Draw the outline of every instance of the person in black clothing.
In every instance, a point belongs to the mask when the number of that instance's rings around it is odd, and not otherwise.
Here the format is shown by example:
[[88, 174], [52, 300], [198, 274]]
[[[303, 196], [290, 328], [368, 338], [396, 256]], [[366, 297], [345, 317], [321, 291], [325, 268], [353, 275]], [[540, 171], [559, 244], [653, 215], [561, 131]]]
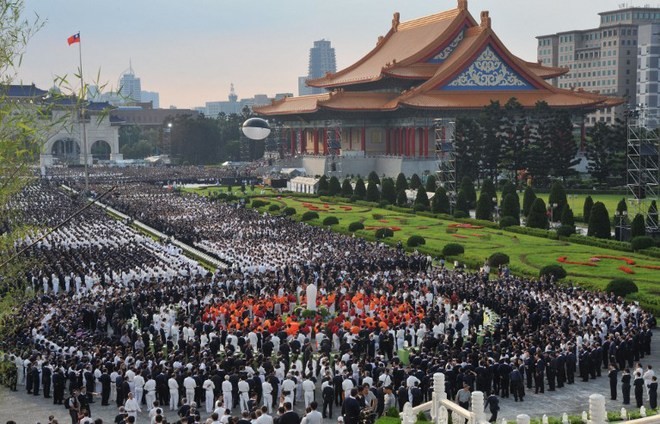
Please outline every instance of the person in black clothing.
[[650, 408], [653, 409], [657, 409], [657, 387], [658, 389], [657, 377], [653, 375], [652, 379], [652, 383], [648, 384], [648, 392]]
[[522, 373], [520, 371], [518, 367], [514, 367], [510, 375], [510, 379], [511, 393], [513, 394], [515, 402], [521, 401], [522, 403], [524, 396], [524, 389]]
[[622, 388], [623, 404], [626, 405], [630, 404], [631, 377], [629, 369], [625, 367], [621, 378]]
[[323, 418], [332, 418], [332, 410], [335, 393], [332, 380], [328, 378], [322, 390], [322, 400], [323, 398], [322, 414]]
[[500, 408], [499, 407], [499, 400], [495, 394], [490, 394], [486, 400], [485, 405], [484, 405], [486, 410], [488, 407], [491, 413], [491, 416], [489, 420], [492, 423], [497, 421], [498, 412]]
[[294, 411], [293, 411], [291, 402], [285, 402], [284, 405], [285, 412], [279, 418], [279, 424], [300, 424], [301, 419], [299, 415]]
[[65, 378], [62, 370], [58, 367], [53, 374], [52, 378], [53, 388], [53, 404], [63, 404], [64, 399], [65, 383]]
[[617, 388], [618, 376], [618, 372], [616, 368], [613, 364], [610, 364], [609, 367], [608, 375], [610, 386], [611, 396], [611, 400], [616, 400], [617, 398]]
[[640, 372], [637, 372], [633, 381], [634, 388], [634, 392], [636, 400], [637, 408], [640, 408], [643, 404], [643, 396], [644, 384], [644, 380]]
[[106, 368], [102, 368], [102, 375], [98, 378], [101, 383], [101, 405], [106, 406], [109, 404], [109, 400], [111, 388], [111, 379]]
[[574, 384], [575, 379], [575, 375], [577, 364], [577, 359], [575, 354], [572, 350], [567, 353], [566, 358], [566, 366], [567, 384]]
[[544, 393], [544, 386], [545, 362], [541, 356], [537, 354], [535, 361], [536, 365], [535, 366], [535, 392], [536, 394], [540, 393]]
[[[356, 397], [358, 393], [358, 388], [352, 388], [350, 394], [350, 396], [346, 398], [342, 404], [342, 415], [344, 419], [345, 424], [358, 424], [361, 409], [358, 401]], [[292, 424], [290, 423], [286, 423], [281, 421], [280, 424]]]
[[33, 386], [32, 393], [35, 397], [39, 395], [39, 390], [41, 383], [40, 375], [38, 366], [36, 365], [32, 367], [32, 380]]
[[44, 398], [50, 398], [50, 390], [52, 373], [52, 369], [47, 362], [42, 365], [42, 384], [43, 388]]

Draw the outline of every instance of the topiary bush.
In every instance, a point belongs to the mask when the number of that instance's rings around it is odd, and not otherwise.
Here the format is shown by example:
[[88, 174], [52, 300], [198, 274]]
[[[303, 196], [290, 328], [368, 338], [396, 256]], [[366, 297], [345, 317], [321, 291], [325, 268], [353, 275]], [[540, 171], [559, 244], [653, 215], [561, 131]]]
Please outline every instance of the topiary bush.
[[504, 228], [519, 225], [519, 220], [512, 216], [505, 216], [500, 219], [500, 220], [499, 224], [500, 228]]
[[380, 220], [384, 218], [384, 215], [379, 213], [376, 213], [372, 214], [373, 219], [378, 220]]
[[424, 237], [417, 235], [412, 235], [407, 241], [407, 245], [410, 247], [416, 247], [420, 245], [424, 245], [425, 241]]
[[295, 208], [291, 207], [287, 207], [283, 209], [282, 214], [282, 215], [287, 216], [291, 216], [296, 214], [297, 212]]
[[488, 259], [488, 264], [492, 267], [497, 267], [510, 263], [510, 257], [506, 254], [500, 252], [496, 252], [492, 254], [491, 254], [489, 258]]
[[455, 256], [461, 254], [463, 254], [465, 250], [463, 245], [456, 243], [448, 243], [443, 247], [442, 254], [445, 256]]
[[265, 206], [269, 204], [269, 202], [259, 199], [254, 199], [251, 204], [252, 208], [259, 208]]
[[638, 292], [638, 288], [636, 284], [632, 280], [625, 278], [615, 278], [608, 283], [605, 289], [606, 293], [613, 293], [617, 296], [625, 297], [627, 294]]
[[636, 251], [643, 249], [649, 248], [655, 246], [655, 242], [653, 238], [649, 236], [639, 236], [632, 239], [630, 243], [633, 250]]
[[353, 222], [349, 224], [348, 229], [351, 232], [353, 232], [364, 229], [364, 225], [363, 223], [358, 221], [359, 222]]
[[567, 225], [561, 225], [557, 230], [557, 235], [559, 236], [566, 237], [570, 237], [571, 235], [576, 233], [576, 229], [575, 226]]
[[557, 264], [552, 264], [542, 267], [539, 273], [539, 276], [553, 276], [555, 280], [564, 279], [567, 275], [566, 270], [561, 266]]
[[309, 221], [313, 219], [317, 219], [319, 218], [319, 214], [317, 212], [313, 211], [308, 211], [303, 214], [301, 219], [304, 223], [304, 221]]
[[388, 228], [379, 228], [375, 233], [375, 237], [378, 239], [382, 239], [388, 237], [393, 237], [394, 233], [392, 229]]
[[469, 214], [461, 210], [456, 210], [453, 215], [454, 218], [462, 219], [465, 218], [469, 218]]
[[329, 226], [338, 224], [339, 222], [338, 218], [334, 216], [329, 216], [325, 218], [324, 219], [322, 223], [325, 226]]
[[280, 210], [280, 206], [275, 204], [271, 205], [270, 205], [268, 209], [271, 212], [275, 212]]

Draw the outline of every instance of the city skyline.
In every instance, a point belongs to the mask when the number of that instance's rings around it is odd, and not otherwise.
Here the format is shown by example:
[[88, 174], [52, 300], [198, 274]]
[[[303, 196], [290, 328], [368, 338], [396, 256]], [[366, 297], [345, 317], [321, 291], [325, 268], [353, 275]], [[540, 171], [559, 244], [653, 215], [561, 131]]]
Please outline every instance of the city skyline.
[[[67, 75], [73, 87], [79, 86], [73, 75], [78, 71], [78, 46], [67, 46], [66, 39], [80, 30], [86, 83], [106, 85], [105, 91], [116, 90], [119, 78], [128, 67], [130, 61], [145, 90], [160, 92], [160, 107], [192, 108], [213, 101], [226, 99], [232, 82], [241, 98], [255, 95], [297, 91], [297, 77], [307, 69], [309, 46], [314, 40], [327, 39], [336, 50], [337, 70], [349, 66], [373, 48], [378, 37], [387, 33], [394, 12], [399, 12], [404, 21], [455, 8], [456, 0], [375, 0], [320, 2], [301, 0], [285, 0], [278, 2], [246, 2], [201, 0], [182, 9], [179, 4], [169, 0], [161, 1], [157, 10], [149, 3], [120, 0], [104, 5], [105, 11], [83, 0], [67, 0], [60, 2], [25, 1], [25, 16], [29, 18], [36, 14], [48, 22], [29, 43], [14, 82], [50, 88], [56, 78]], [[489, 10], [495, 31], [514, 54], [526, 60], [536, 61], [537, 35], [598, 26], [599, 12], [618, 9], [621, 2], [612, 0], [573, 2], [558, 0], [550, 11], [546, 6], [542, 18], [527, 16], [536, 1], [510, 0], [502, 3], [491, 0], [469, 0], [469, 10], [477, 20], [481, 10]]]

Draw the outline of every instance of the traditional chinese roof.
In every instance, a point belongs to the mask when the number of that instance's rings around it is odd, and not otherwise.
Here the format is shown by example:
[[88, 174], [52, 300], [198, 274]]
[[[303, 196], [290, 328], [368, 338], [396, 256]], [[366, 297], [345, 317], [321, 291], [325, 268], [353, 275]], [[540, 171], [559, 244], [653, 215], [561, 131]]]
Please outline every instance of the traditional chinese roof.
[[[313, 113], [323, 109], [337, 111], [393, 111], [404, 108], [449, 110], [482, 108], [492, 101], [506, 102], [513, 96], [525, 107], [534, 107], [538, 101], [544, 101], [553, 108], [594, 109], [621, 104], [623, 99], [605, 97], [598, 94], [560, 89], [548, 84], [545, 80], [565, 73], [568, 69], [546, 67], [538, 63], [527, 62], [510, 53], [491, 28], [491, 19], [487, 11], [481, 13], [479, 25], [467, 10], [467, 0], [458, 0], [458, 7], [452, 10], [406, 22], [400, 23], [398, 13], [394, 15], [392, 27], [385, 37], [381, 38], [375, 48], [352, 66], [319, 79], [308, 81], [309, 85], [326, 88], [333, 91], [321, 95], [286, 98], [254, 109], [258, 114], [270, 116]], [[389, 89], [383, 89], [383, 81], [401, 81], [387, 85]]]
[[33, 84], [29, 85], [6, 85], [0, 86], [0, 96], [5, 96], [9, 98], [42, 98], [49, 92], [38, 88]]

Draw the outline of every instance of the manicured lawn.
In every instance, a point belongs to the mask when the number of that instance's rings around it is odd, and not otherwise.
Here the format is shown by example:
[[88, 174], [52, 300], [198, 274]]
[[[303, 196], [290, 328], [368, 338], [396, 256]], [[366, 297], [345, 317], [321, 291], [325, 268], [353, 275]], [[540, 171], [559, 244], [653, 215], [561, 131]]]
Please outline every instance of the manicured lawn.
[[[294, 207], [298, 213], [293, 217], [298, 220], [304, 212], [311, 210], [318, 212], [320, 218], [308, 222], [313, 225], [320, 225], [326, 216], [336, 216], [339, 220], [336, 230], [347, 232], [349, 223], [359, 221], [366, 227], [355, 234], [372, 238], [377, 228], [388, 227], [394, 231], [393, 242], [401, 241], [405, 244], [411, 235], [422, 235], [426, 240], [424, 251], [429, 248], [439, 255], [446, 243], [459, 243], [465, 247], [465, 254], [457, 260], [463, 260], [473, 269], [483, 263], [486, 258], [496, 251], [506, 253], [511, 259], [510, 268], [514, 273], [537, 277], [541, 267], [551, 264], [561, 264], [567, 271], [571, 280], [590, 288], [604, 289], [608, 282], [615, 277], [625, 277], [633, 279], [641, 291], [636, 297], [646, 306], [656, 309], [660, 303], [660, 269], [651, 269], [643, 267], [660, 267], [658, 259], [639, 254], [622, 252], [601, 248], [513, 233], [497, 229], [457, 226], [455, 222], [348, 203], [329, 203], [316, 199], [282, 196], [278, 197], [264, 197], [260, 199], [285, 207]], [[617, 258], [597, 258], [597, 256], [609, 256]], [[622, 267], [627, 267], [631, 274], [625, 272]], [[260, 210], [267, 210], [268, 205]]]

